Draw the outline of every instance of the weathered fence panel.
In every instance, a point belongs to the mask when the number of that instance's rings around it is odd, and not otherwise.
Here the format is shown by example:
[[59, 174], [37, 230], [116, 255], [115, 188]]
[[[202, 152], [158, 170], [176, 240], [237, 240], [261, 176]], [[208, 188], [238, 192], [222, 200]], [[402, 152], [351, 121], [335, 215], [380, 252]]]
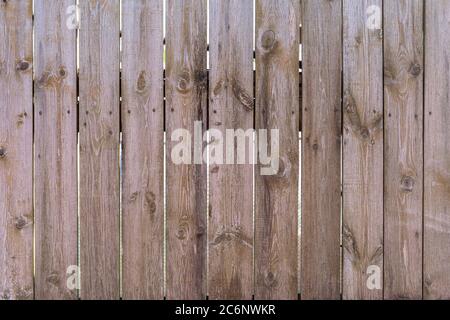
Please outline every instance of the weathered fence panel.
[[384, 175], [385, 179], [384, 200], [384, 298], [389, 299], [422, 299], [422, 275], [423, 179], [423, 37], [424, 30], [423, 19], [423, 0], [384, 0], [384, 94], [385, 122]]
[[450, 2], [445, 0], [426, 1], [425, 28], [426, 32], [425, 49], [425, 119], [424, 152], [425, 156], [424, 165], [424, 271], [424, 299], [450, 299], [450, 236], [450, 114], [449, 110], [450, 100], [449, 87], [450, 72], [449, 67], [450, 45], [450, 39], [448, 35], [450, 11]]
[[340, 295], [340, 234], [341, 188], [341, 101], [342, 35], [342, 1], [314, 0], [302, 0], [302, 35], [303, 57], [302, 103], [303, 107], [302, 120], [302, 201], [301, 252], [302, 256], [301, 269], [301, 299], [338, 299]]
[[[299, 125], [299, 26], [300, 2], [288, 0], [277, 1], [265, 0], [256, 0], [256, 33], [255, 37], [256, 49], [256, 106], [257, 154], [258, 164], [255, 169], [255, 278], [255, 299], [298, 299], [297, 279], [297, 227], [298, 207], [299, 143], [298, 139]], [[270, 148], [270, 157], [277, 157], [272, 142], [275, 137], [271, 129], [276, 129], [279, 136], [279, 163], [275, 166], [265, 163], [265, 151]], [[267, 148], [264, 147], [264, 134], [262, 130], [267, 130]]]
[[[0, 289], [0, 299], [215, 299], [318, 299], [450, 299], [450, 174], [449, 55], [450, 1], [444, 0], [183, 0], [9, 0], [0, 2]], [[300, 128], [302, 143], [300, 167], [299, 140]], [[77, 20], [77, 3], [82, 21]]]
[[33, 143], [32, 68], [32, 0], [27, 0], [21, 1], [0, 2], [0, 111], [2, 119], [0, 123], [0, 293], [0, 299], [32, 299], [34, 295], [33, 284]]
[[[210, 99], [209, 116], [209, 127], [211, 142], [209, 146], [210, 186], [209, 227], [208, 234], [209, 258], [208, 295], [209, 299], [251, 299], [254, 292], [253, 283], [253, 168], [250, 161], [253, 157], [253, 130], [254, 112], [253, 87], [253, 0], [232, 0], [228, 1], [210, 0], [210, 78], [209, 95]], [[227, 147], [231, 143], [242, 143], [241, 138], [227, 135], [225, 130], [245, 130], [244, 149], [236, 151], [233, 145], [230, 154]]]
[[343, 223], [342, 239], [343, 245], [343, 280], [342, 291], [344, 299], [382, 299], [382, 290], [375, 290], [367, 286], [367, 274], [374, 267], [383, 270], [383, 42], [381, 21], [366, 22], [366, 12], [371, 5], [381, 15], [382, 1], [356, 0], [343, 0], [343, 116]]
[[67, 23], [67, 8], [75, 8], [75, 0], [54, 1], [36, 0], [34, 4], [35, 15], [34, 24], [35, 28], [34, 67], [35, 80], [34, 84], [35, 170], [35, 242], [36, 254], [35, 295], [37, 299], [73, 299], [77, 297], [76, 282], [69, 288], [66, 283], [66, 271], [73, 272], [71, 266], [77, 267], [77, 113], [76, 25]]
[[122, 119], [123, 181], [122, 198], [123, 232], [123, 299], [162, 299], [164, 295], [163, 290], [164, 180], [164, 163], [163, 142], [164, 136], [163, 83], [163, 9], [162, 2], [158, 0], [123, 0], [122, 5], [123, 26], [122, 37], [123, 41], [122, 68]]
[[[208, 82], [207, 67], [207, 0], [167, 0], [166, 67], [166, 128], [168, 145], [167, 152], [167, 281], [166, 296], [170, 299], [204, 299], [206, 295], [206, 260], [207, 232], [206, 228], [207, 210], [207, 172], [202, 153], [204, 144], [195, 143], [195, 135], [200, 135], [200, 139], [207, 126], [207, 86]], [[174, 148], [176, 141], [193, 140], [191, 147], [197, 151], [192, 153], [190, 148], [184, 156], [184, 163], [175, 164], [172, 155], [180, 157], [180, 151]]]
[[80, 72], [79, 76], [80, 94], [80, 108], [79, 112], [80, 130], [80, 187], [81, 295], [82, 299], [116, 299], [120, 297], [119, 286], [119, 130], [119, 65], [120, 9], [118, 0], [106, 0], [96, 1], [80, 0], [81, 22], [79, 43], [80, 51]]

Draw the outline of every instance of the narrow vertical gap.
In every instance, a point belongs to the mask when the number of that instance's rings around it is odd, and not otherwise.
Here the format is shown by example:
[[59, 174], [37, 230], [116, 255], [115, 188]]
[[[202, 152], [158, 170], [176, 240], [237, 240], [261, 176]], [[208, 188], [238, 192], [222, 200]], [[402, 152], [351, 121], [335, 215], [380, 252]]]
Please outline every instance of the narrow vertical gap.
[[385, 33], [384, 24], [385, 10], [383, 0], [381, 0], [381, 20], [382, 28], [381, 26], [382, 38], [382, 53], [381, 51], [382, 59], [382, 102], [383, 124], [383, 133], [382, 131], [383, 143], [382, 155], [383, 163], [383, 180], [382, 184], [383, 188], [382, 200], [383, 216], [382, 230], [383, 236], [383, 247], [382, 264], [383, 268], [382, 273], [382, 300], [385, 296], [385, 269], [385, 233], [385, 159], [384, 155], [385, 151], [385, 139], [386, 135], [385, 133], [386, 129], [385, 108], [385, 96], [384, 92], [385, 86], [384, 72], [385, 62], [384, 55], [385, 57], [385, 40], [384, 31]]
[[209, 247], [208, 243], [209, 227], [209, 221], [210, 223], [209, 214], [210, 179], [209, 168], [210, 161], [209, 152], [210, 137], [209, 130], [209, 95], [210, 69], [210, 43], [209, 39], [210, 33], [210, 20], [209, 22], [210, 15], [209, 8], [210, 2], [207, 0], [206, 3], [206, 11], [207, 21], [206, 30], [207, 36], [206, 69], [207, 74], [206, 81], [206, 93], [207, 97], [206, 102], [206, 125], [205, 123], [207, 141], [206, 146], [206, 153], [207, 157], [206, 162], [206, 257], [205, 261], [206, 265], [205, 282], [205, 299], [208, 300], [209, 298], [209, 280], [208, 282], [209, 274]]
[[344, 276], [344, 260], [343, 237], [344, 215], [344, 137], [343, 133], [344, 127], [343, 97], [344, 91], [344, 4], [341, 2], [341, 44], [341, 107], [341, 111], [340, 146], [340, 188], [341, 193], [340, 202], [340, 238], [339, 242], [340, 260], [340, 281], [339, 285], [340, 295], [341, 300], [343, 300], [344, 292], [343, 293], [344, 284], [343, 286]]
[[298, 137], [299, 141], [298, 146], [299, 153], [298, 182], [298, 208], [297, 218], [298, 220], [297, 231], [297, 291], [298, 295], [297, 300], [301, 300], [301, 288], [300, 284], [301, 270], [301, 236], [302, 208], [301, 210], [302, 202], [301, 196], [302, 192], [302, 126], [302, 116], [303, 88], [302, 84], [303, 82], [303, 78], [302, 61], [303, 57], [302, 50], [303, 52], [302, 39], [302, 25], [303, 21], [302, 16], [302, 1], [300, 1], [299, 14], [299, 26], [298, 30], [299, 34], [299, 98], [299, 133]]
[[76, 34], [75, 44], [76, 58], [75, 56], [76, 62], [76, 111], [77, 153], [76, 157], [77, 165], [77, 259], [78, 273], [76, 278], [77, 284], [77, 295], [78, 299], [81, 299], [81, 241], [80, 200], [80, 132], [79, 127], [80, 113], [80, 46], [80, 23], [81, 19], [80, 14], [80, 0], [75, 0], [76, 10], [76, 20], [77, 26], [75, 30]]
[[36, 299], [36, 215], [36, 185], [35, 180], [36, 176], [35, 159], [35, 119], [34, 115], [35, 105], [34, 99], [35, 95], [34, 83], [35, 79], [35, 63], [36, 59], [35, 52], [35, 24], [34, 15], [35, 9], [34, 4], [36, 3], [32, 0], [32, 65], [32, 108], [31, 112], [32, 124], [32, 155], [31, 153], [32, 161], [32, 204], [33, 220], [32, 243], [32, 251], [33, 289], [33, 299]]
[[425, 159], [426, 161], [425, 155], [426, 123], [425, 119], [426, 109], [426, 80], [425, 76], [426, 70], [426, 24], [427, 1], [423, 1], [422, 16], [422, 37], [423, 55], [422, 59], [423, 71], [422, 87], [423, 85], [422, 100], [422, 155], [423, 159], [422, 168], [422, 300], [425, 300], [425, 285], [424, 287], [425, 279], [425, 230], [426, 232], [425, 223]]
[[123, 66], [122, 63], [123, 41], [122, 36], [123, 38], [122, 9], [123, 1], [121, 0], [119, 2], [119, 155], [118, 153], [119, 159], [119, 225], [119, 293], [119, 299], [123, 299], [123, 208], [122, 204], [123, 190], [123, 140], [122, 107], [122, 70]]
[[163, 59], [162, 63], [163, 81], [163, 132], [164, 130], [163, 139], [163, 206], [163, 257], [162, 261], [163, 281], [162, 285], [163, 287], [163, 296], [165, 301], [167, 298], [167, 232], [167, 153], [166, 120], [166, 56], [167, 48], [166, 35], [167, 37], [166, 30], [167, 4], [167, 0], [163, 0], [163, 40]]
[[256, 213], [255, 209], [256, 201], [256, 172], [258, 155], [257, 150], [256, 120], [256, 0], [253, 0], [252, 16], [253, 18], [252, 30], [253, 52], [252, 63], [253, 85], [252, 87], [253, 91], [253, 101], [254, 105], [253, 112], [253, 121], [252, 125], [253, 129], [253, 152], [252, 175], [252, 238], [253, 242], [252, 249], [252, 271], [253, 275], [252, 280], [253, 290], [253, 300], [255, 299], [256, 291], [256, 263], [255, 254], [256, 232], [256, 223], [255, 225]]

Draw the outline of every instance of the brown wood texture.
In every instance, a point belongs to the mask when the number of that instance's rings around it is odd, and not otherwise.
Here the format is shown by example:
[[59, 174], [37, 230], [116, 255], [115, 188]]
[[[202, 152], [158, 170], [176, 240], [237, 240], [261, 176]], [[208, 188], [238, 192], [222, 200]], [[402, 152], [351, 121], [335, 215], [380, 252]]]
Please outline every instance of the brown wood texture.
[[[258, 163], [255, 174], [255, 299], [298, 299], [297, 266], [298, 243], [297, 238], [299, 155], [299, 115], [300, 111], [299, 100], [299, 24], [300, 2], [296, 0], [273, 1], [269, 0], [256, 0], [256, 124], [258, 143]], [[277, 156], [271, 147], [274, 137], [273, 129], [278, 131], [279, 165], [270, 173], [264, 176], [263, 169], [268, 170], [267, 165], [261, 163], [261, 137], [264, 133], [260, 129], [267, 130], [268, 149], [272, 156]]]
[[445, 0], [437, 0], [433, 1], [426, 1], [425, 27], [426, 31], [425, 48], [425, 99], [424, 174], [424, 276], [424, 299], [450, 299], [450, 238], [450, 124], [450, 114], [449, 110], [450, 100], [450, 70], [449, 66], [450, 48], [450, 39], [448, 32], [450, 25], [450, 2]]
[[124, 299], [163, 299], [163, 261], [164, 205], [163, 157], [164, 139], [163, 80], [163, 2], [158, 0], [123, 0], [122, 5], [123, 28], [122, 33], [123, 44], [122, 67], [122, 97], [123, 169], [122, 205], [123, 225], [123, 278], [122, 283]]
[[[168, 299], [206, 299], [206, 290], [207, 202], [206, 193], [207, 181], [206, 163], [191, 151], [191, 164], [176, 164], [173, 160], [172, 153], [174, 147], [181, 142], [176, 135], [180, 129], [188, 130], [190, 138], [186, 134], [183, 139], [190, 139], [192, 148], [195, 149], [194, 136], [195, 121], [199, 121], [202, 130], [206, 132], [207, 120], [207, 86], [208, 82], [207, 65], [207, 2], [203, 0], [168, 0], [167, 5], [166, 64], [166, 110], [167, 158], [167, 254], [166, 295]], [[175, 130], [174, 142], [172, 137]]]
[[[343, 229], [342, 233], [343, 243], [343, 281], [342, 290], [344, 299], [381, 299], [383, 294], [382, 288], [383, 266], [383, 61], [382, 12], [382, 1], [356, 0], [343, 0], [343, 89], [343, 112], [344, 116], [343, 137]], [[371, 275], [375, 277], [379, 276], [379, 286], [369, 287], [367, 283]], [[378, 267], [377, 274], [371, 274], [373, 266]], [[367, 22], [369, 12], [375, 20]]]
[[33, 299], [34, 294], [33, 289], [33, 158], [32, 71], [33, 67], [32, 40], [32, 0], [27, 0], [21, 1], [1, 1], [0, 6], [0, 112], [2, 119], [0, 123], [0, 272], [0, 300], [22, 300]]
[[119, 0], [80, 0], [81, 17], [80, 38], [80, 108], [79, 112], [80, 130], [80, 191], [81, 295], [82, 299], [119, 299], [119, 145], [119, 46], [120, 26], [119, 13]]
[[67, 8], [75, 5], [75, 0], [54, 1], [36, 0], [34, 4], [35, 20], [34, 18], [35, 36], [34, 56], [35, 60], [34, 66], [35, 80], [34, 84], [35, 120], [35, 236], [35, 293], [36, 299], [75, 299], [77, 295], [76, 286], [67, 287], [68, 268], [77, 265], [77, 109], [76, 25], [67, 25]]
[[[209, 94], [210, 98], [209, 117], [209, 125], [210, 135], [215, 139], [215, 131], [221, 134], [211, 143], [210, 172], [210, 194], [208, 242], [209, 252], [208, 297], [212, 299], [251, 299], [253, 294], [253, 170], [252, 161], [253, 155], [253, 121], [254, 113], [253, 90], [253, 0], [211, 0], [210, 5], [210, 81]], [[245, 149], [236, 151], [232, 148], [234, 161], [227, 159], [226, 144], [235, 143], [235, 147], [242, 140], [226, 134], [226, 130], [237, 130], [235, 134], [250, 133], [245, 139]], [[220, 147], [224, 156], [216, 162], [214, 155]], [[239, 160], [239, 156], [245, 156], [244, 164]]]
[[333, 1], [323, 0], [302, 0], [302, 30], [303, 60], [302, 103], [303, 107], [302, 150], [302, 234], [301, 299], [338, 299], [340, 295], [340, 227], [341, 193], [340, 177], [341, 171], [341, 94], [342, 44], [341, 26], [342, 16], [342, 2], [338, 0]]
[[423, 51], [424, 42], [423, 31], [423, 0], [384, 0], [384, 101], [385, 115], [384, 190], [384, 299], [422, 299], [422, 273], [423, 165], [423, 67], [424, 60]]

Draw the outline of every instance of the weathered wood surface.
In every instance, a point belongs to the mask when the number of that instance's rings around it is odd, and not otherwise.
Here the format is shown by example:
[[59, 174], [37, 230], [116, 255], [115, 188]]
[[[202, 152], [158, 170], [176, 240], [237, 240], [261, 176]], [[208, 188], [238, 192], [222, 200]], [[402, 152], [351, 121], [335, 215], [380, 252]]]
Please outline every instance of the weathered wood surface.
[[[381, 299], [383, 294], [382, 287], [383, 265], [383, 59], [382, 16], [382, 0], [343, 0], [343, 90], [343, 112], [344, 116], [343, 139], [343, 227], [342, 235], [343, 247], [343, 280], [342, 290], [344, 299]], [[370, 275], [374, 276], [372, 287], [367, 284]], [[372, 15], [373, 21], [367, 21], [367, 11]], [[378, 284], [375, 278], [379, 275]]]
[[450, 39], [448, 32], [450, 25], [450, 2], [445, 0], [426, 1], [425, 27], [426, 31], [425, 50], [425, 118], [424, 171], [425, 175], [424, 186], [424, 280], [424, 299], [450, 299], [450, 164], [450, 97], [449, 93], [450, 87], [449, 81], [450, 77], [449, 61], [450, 53]]
[[35, 299], [73, 299], [77, 298], [76, 281], [70, 289], [66, 284], [68, 267], [77, 266], [77, 136], [76, 43], [76, 25], [67, 24], [67, 8], [76, 4], [74, 0], [55, 1], [37, 0], [34, 4], [35, 15], [34, 24], [35, 28], [34, 65], [35, 80], [34, 84], [35, 154], [35, 251], [36, 270], [35, 279]]
[[[166, 295], [168, 299], [206, 299], [206, 255], [207, 237], [206, 222], [207, 216], [206, 195], [207, 177], [206, 167], [201, 154], [190, 154], [191, 164], [177, 164], [173, 161], [172, 152], [174, 147], [184, 139], [192, 139], [192, 149], [200, 147], [194, 144], [194, 122], [199, 121], [201, 129], [206, 132], [207, 118], [207, 89], [208, 77], [206, 68], [207, 44], [207, 0], [169, 0], [167, 4], [166, 65], [166, 128], [168, 145], [167, 153], [167, 256]], [[179, 129], [189, 130], [189, 134], [183, 137], [177, 136]], [[176, 129], [175, 135], [172, 142], [172, 135]]]
[[122, 4], [123, 29], [122, 34], [123, 44], [122, 67], [122, 106], [123, 160], [122, 218], [123, 222], [123, 278], [122, 283], [124, 299], [163, 299], [163, 239], [164, 215], [163, 154], [164, 125], [163, 94], [163, 5], [160, 0], [124, 0]]
[[119, 299], [119, 128], [119, 25], [119, 0], [80, 0], [81, 15], [80, 40], [80, 72], [79, 76], [80, 94], [79, 126], [80, 134], [80, 185], [81, 297], [85, 299]]
[[302, 4], [303, 86], [302, 103], [303, 107], [302, 150], [302, 224], [301, 240], [302, 263], [301, 270], [301, 299], [338, 299], [340, 295], [340, 222], [341, 200], [341, 97], [342, 39], [342, 2], [338, 0], [302, 0]]
[[[298, 299], [297, 262], [298, 249], [297, 234], [299, 158], [299, 140], [298, 142], [300, 108], [299, 103], [299, 24], [300, 2], [296, 0], [273, 1], [269, 0], [256, 0], [256, 129], [267, 129], [267, 146], [262, 148], [262, 131], [258, 131], [258, 162], [255, 175], [255, 299]], [[270, 169], [271, 164], [261, 164], [261, 156], [269, 150], [272, 157], [277, 157], [271, 141], [277, 138], [272, 130], [277, 130], [279, 137], [279, 162], [277, 166]]]
[[[253, 155], [253, 118], [254, 114], [253, 85], [253, 0], [211, 0], [210, 5], [210, 87], [209, 128], [211, 137], [215, 138], [214, 132], [219, 131], [224, 140], [214, 139], [210, 145], [210, 194], [208, 242], [209, 254], [208, 297], [212, 299], [251, 299], [253, 294], [253, 169], [251, 162]], [[225, 144], [233, 143], [242, 143], [240, 138], [229, 137], [225, 132], [231, 129], [249, 133], [244, 142], [244, 149], [236, 151], [233, 146], [232, 150], [233, 154], [227, 155]], [[216, 162], [214, 156], [221, 153], [225, 156]], [[224, 147], [219, 151], [222, 143]], [[242, 162], [241, 156], [245, 156]]]
[[0, 112], [2, 119], [0, 123], [0, 272], [0, 300], [24, 300], [33, 298], [33, 189], [33, 159], [32, 72], [33, 67], [32, 38], [32, 0], [27, 0], [21, 1], [0, 1]]
[[384, 274], [385, 278], [384, 295], [385, 299], [422, 299], [422, 266], [423, 170], [423, 66], [424, 61], [423, 50], [423, 0], [384, 0], [384, 76], [385, 96], [384, 100], [385, 116], [385, 127], [384, 136], [385, 140], [384, 165], [385, 188], [384, 197]]

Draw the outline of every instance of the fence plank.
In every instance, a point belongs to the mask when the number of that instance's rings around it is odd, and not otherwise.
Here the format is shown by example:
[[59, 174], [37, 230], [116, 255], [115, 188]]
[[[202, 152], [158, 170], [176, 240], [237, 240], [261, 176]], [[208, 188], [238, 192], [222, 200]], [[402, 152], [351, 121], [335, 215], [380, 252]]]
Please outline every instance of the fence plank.
[[[383, 251], [383, 54], [382, 31], [382, 0], [344, 0], [343, 41], [344, 53], [343, 57], [344, 95], [343, 168], [343, 299], [382, 299]], [[373, 288], [367, 285], [368, 277], [373, 272], [378, 272], [374, 277], [380, 276], [378, 283], [374, 279]], [[367, 12], [371, 15], [373, 21], [368, 21]]]
[[[243, 150], [238, 149], [238, 157], [245, 155], [245, 166], [237, 160], [234, 147], [232, 151], [235, 165], [230, 165], [225, 161], [216, 163], [213, 157], [210, 158], [210, 174], [209, 241], [209, 256], [208, 295], [210, 299], [251, 299], [253, 292], [253, 205], [252, 201], [253, 187], [253, 169], [249, 161], [253, 151], [253, 117], [254, 113], [253, 88], [253, 0], [211, 0], [210, 5], [210, 80], [211, 84], [210, 89], [209, 127], [212, 137], [215, 129], [224, 137], [227, 129], [243, 130], [250, 133], [247, 140], [249, 148], [245, 146]], [[219, 144], [218, 146], [211, 145], [211, 153], [214, 154], [213, 150], [220, 147], [220, 143], [227, 144], [235, 141], [234, 136], [223, 140], [216, 139], [211, 143]], [[221, 152], [226, 153], [223, 145]]]
[[43, 0], [36, 0], [35, 5], [35, 79], [35, 188], [36, 258], [35, 295], [37, 299], [73, 299], [77, 297], [76, 287], [68, 288], [66, 284], [67, 271], [70, 266], [77, 266], [77, 114], [76, 69], [76, 21], [69, 20], [66, 13], [71, 5], [75, 10], [75, 0], [69, 0], [50, 2]]
[[124, 0], [122, 5], [123, 23], [122, 100], [123, 164], [123, 199], [122, 203], [123, 221], [123, 299], [163, 299], [163, 247], [164, 189], [163, 182], [164, 156], [163, 141], [164, 137], [163, 92], [163, 5], [161, 0]]
[[1, 273], [0, 280], [0, 300], [7, 300], [11, 299], [24, 300], [33, 298], [33, 256], [32, 252], [33, 230], [33, 210], [32, 133], [32, 0], [22, 1], [4, 1], [0, 3], [0, 82], [2, 87], [0, 91], [0, 113], [2, 117], [0, 124], [0, 266]]
[[422, 242], [423, 186], [423, 75], [422, 71], [423, 67], [423, 0], [384, 0], [384, 53], [385, 65], [384, 69], [385, 89], [385, 172], [385, 186], [384, 201], [385, 205], [384, 240], [384, 255], [385, 277], [384, 296], [388, 299], [422, 299]]
[[119, 299], [119, 25], [119, 0], [98, 0], [94, 1], [80, 0], [81, 17], [80, 40], [80, 214], [81, 242], [81, 298], [86, 299]]
[[[271, 0], [256, 0], [256, 127], [258, 135], [258, 165], [256, 169], [255, 188], [255, 259], [256, 280], [255, 299], [298, 299], [297, 262], [298, 245], [297, 238], [299, 154], [299, 59], [299, 23], [300, 1], [284, 0], [275, 2]], [[259, 129], [268, 129], [268, 144], [272, 146], [272, 139], [275, 139], [272, 129], [279, 130], [279, 166], [271, 169], [260, 162], [267, 148], [261, 148], [263, 132]], [[275, 147], [270, 147], [271, 156], [276, 158]]]
[[341, 145], [340, 141], [341, 129], [341, 77], [342, 55], [342, 1], [302, 0], [302, 15], [303, 71], [303, 106], [302, 151], [302, 245], [301, 292], [302, 299], [338, 299], [340, 295], [340, 227], [341, 191], [340, 183], [341, 163]]
[[449, 67], [450, 45], [450, 39], [448, 35], [450, 7], [450, 2], [445, 0], [426, 1], [426, 3], [425, 80], [425, 141], [424, 152], [425, 156], [424, 203], [425, 220], [424, 237], [424, 299], [450, 299], [450, 279], [448, 275], [450, 271], [450, 232], [450, 143], [449, 82], [450, 74]]
[[[206, 297], [206, 209], [206, 166], [203, 162], [201, 152], [192, 155], [190, 147], [187, 156], [192, 164], [175, 164], [175, 159], [179, 152], [179, 141], [194, 140], [194, 122], [199, 121], [202, 131], [206, 130], [207, 104], [207, 75], [206, 64], [207, 42], [207, 4], [205, 0], [169, 0], [167, 10], [167, 28], [166, 43], [167, 47], [166, 64], [166, 128], [168, 145], [167, 154], [167, 271], [166, 295], [170, 299], [200, 299]], [[177, 129], [187, 130], [181, 138]], [[192, 142], [192, 148], [203, 147]]]

